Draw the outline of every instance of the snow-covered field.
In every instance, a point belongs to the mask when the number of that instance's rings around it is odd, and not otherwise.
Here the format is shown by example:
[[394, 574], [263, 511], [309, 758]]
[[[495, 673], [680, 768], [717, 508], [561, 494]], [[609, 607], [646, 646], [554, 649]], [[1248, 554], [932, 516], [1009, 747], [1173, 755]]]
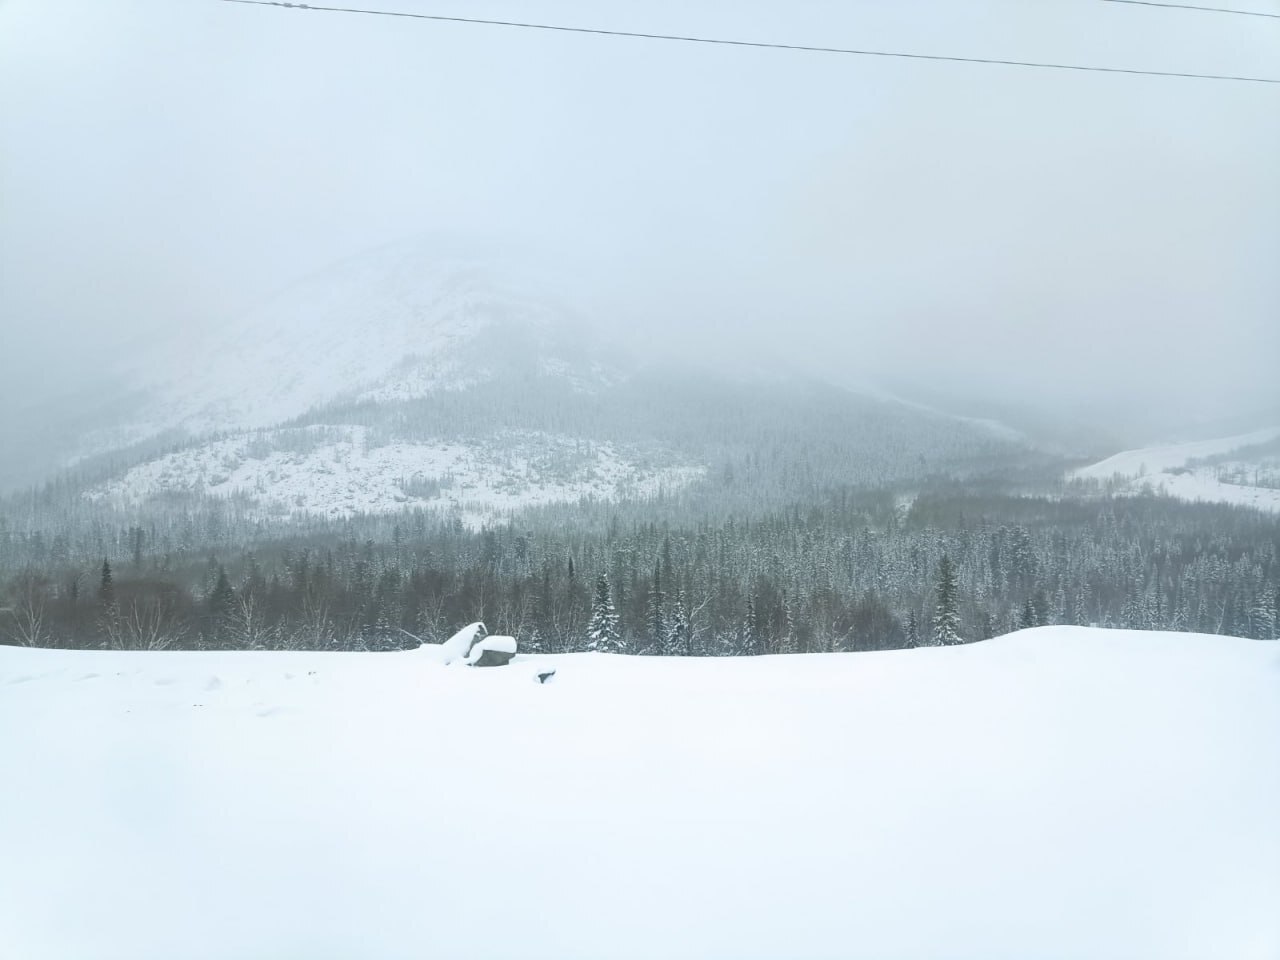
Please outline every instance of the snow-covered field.
[[1203, 441], [1149, 447], [1125, 451], [1073, 472], [1072, 479], [1120, 482], [1123, 491], [1138, 493], [1147, 490], [1190, 501], [1221, 502], [1280, 512], [1280, 490], [1249, 485], [1223, 482], [1218, 478], [1218, 467], [1202, 465], [1187, 467], [1191, 461], [1227, 454], [1240, 449], [1269, 442], [1280, 436], [1280, 427], [1251, 433]]
[[384, 513], [416, 508], [435, 511], [459, 511], [465, 521], [475, 526], [526, 507], [591, 498], [597, 500], [642, 499], [683, 487], [705, 474], [700, 466], [653, 465], [629, 457], [610, 444], [593, 444], [572, 438], [530, 433], [495, 437], [486, 442], [399, 442], [371, 447], [362, 427], [339, 426], [322, 428], [322, 438], [294, 449], [276, 449], [304, 430], [263, 431], [205, 443], [143, 463], [87, 492], [86, 497], [132, 507], [174, 493], [227, 497], [240, 495], [252, 498], [264, 515], [348, 517], [357, 513]]
[[[64, 652], [0, 648], [0, 956], [33, 960], [248, 958], [967, 957], [1268, 958], [1280, 957], [1280, 644], [1207, 636], [1044, 627], [971, 646], [871, 654], [692, 660], [579, 655], [517, 660], [494, 670], [442, 665], [424, 651], [389, 654]], [[555, 665], [553, 682], [535, 683], [536, 666]]]

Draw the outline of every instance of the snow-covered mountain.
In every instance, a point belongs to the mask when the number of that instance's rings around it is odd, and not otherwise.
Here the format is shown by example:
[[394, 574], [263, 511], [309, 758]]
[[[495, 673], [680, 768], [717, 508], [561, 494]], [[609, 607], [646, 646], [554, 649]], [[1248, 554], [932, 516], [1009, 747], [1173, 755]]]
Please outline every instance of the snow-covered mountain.
[[62, 488], [79, 491], [81, 500], [134, 512], [156, 502], [177, 506], [211, 498], [235, 498], [249, 514], [267, 517], [339, 517], [417, 508], [460, 511], [473, 524], [541, 504], [644, 499], [671, 493], [713, 477], [745, 506], [759, 505], [783, 487], [793, 496], [837, 484], [875, 484], [975, 468], [1022, 448], [1016, 437], [893, 398], [862, 395], [768, 368], [758, 373], [716, 369], [702, 358], [684, 358], [679, 369], [630, 355], [594, 332], [618, 321], [570, 301], [564, 280], [507, 257], [443, 255], [434, 243], [393, 244], [341, 262], [286, 290], [246, 316], [198, 338], [182, 334], [135, 354], [116, 373], [124, 388], [106, 399], [118, 411], [77, 435]]
[[585, 392], [613, 383], [626, 374], [620, 357], [598, 344], [578, 310], [564, 302], [544, 278], [522, 265], [493, 258], [443, 256], [430, 244], [401, 242], [338, 263], [285, 290], [238, 321], [198, 337], [179, 337], [130, 362], [122, 374], [144, 398], [138, 411], [97, 443], [110, 446], [178, 429], [191, 435], [277, 426], [318, 407], [339, 402], [402, 401], [484, 384], [501, 377], [555, 377]]
[[[271, 517], [304, 514], [333, 517], [410, 508], [459, 509], [474, 522], [529, 505], [646, 495], [688, 483], [702, 473], [697, 464], [647, 448], [643, 457], [612, 443], [582, 443], [576, 436], [520, 429], [519, 415], [480, 426], [469, 424], [466, 412], [497, 386], [536, 394], [539, 386], [583, 399], [623, 382], [631, 373], [631, 360], [599, 340], [581, 312], [552, 291], [552, 283], [526, 266], [499, 258], [443, 255], [430, 242], [394, 244], [341, 262], [291, 287], [238, 321], [197, 338], [179, 337], [135, 358], [118, 372], [137, 398], [127, 416], [84, 437], [75, 460], [136, 450], [125, 468], [85, 491], [88, 499], [126, 507], [175, 496], [245, 497]], [[452, 393], [455, 419], [447, 433], [402, 430], [406, 405]]]

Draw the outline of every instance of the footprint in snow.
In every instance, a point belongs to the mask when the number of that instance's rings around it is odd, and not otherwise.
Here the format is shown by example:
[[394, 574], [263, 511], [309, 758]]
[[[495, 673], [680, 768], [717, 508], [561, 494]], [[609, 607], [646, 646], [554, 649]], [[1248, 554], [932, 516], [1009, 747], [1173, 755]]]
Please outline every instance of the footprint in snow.
[[222, 682], [219, 677], [213, 676], [205, 683], [203, 689], [206, 691], [214, 691], [220, 689], [222, 686]]
[[277, 707], [269, 707], [256, 712], [256, 717], [263, 718], [273, 716], [281, 712], [281, 708]]
[[78, 681], [82, 681], [94, 679], [99, 678], [100, 675], [97, 673], [87, 673], [77, 678]]
[[175, 678], [169, 677], [161, 678], [154, 681], [154, 685], [159, 686], [166, 686], [171, 685], [176, 682]]

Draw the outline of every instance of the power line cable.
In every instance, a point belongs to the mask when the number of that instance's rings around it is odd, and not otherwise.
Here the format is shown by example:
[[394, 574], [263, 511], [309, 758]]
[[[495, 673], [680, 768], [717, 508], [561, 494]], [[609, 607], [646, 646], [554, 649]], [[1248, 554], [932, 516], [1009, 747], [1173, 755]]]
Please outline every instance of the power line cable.
[[616, 30], [549, 24], [371, 9], [322, 6], [278, 0], [220, 0], [225, 2], [309, 11], [356, 14], [402, 18], [441, 22], [497, 26], [567, 33], [765, 49], [944, 62], [994, 65], [1143, 76], [1273, 84], [1280, 84], [1280, 79], [1259, 77], [1135, 69], [988, 58], [953, 56], [879, 50], [830, 47]]
[[1275, 13], [1204, 6], [1159, 2], [1155, 0], [1103, 0], [1103, 2], [1120, 3], [1139, 6], [1172, 9], [1177, 9], [1246, 16], [1280, 19], [1280, 13]]

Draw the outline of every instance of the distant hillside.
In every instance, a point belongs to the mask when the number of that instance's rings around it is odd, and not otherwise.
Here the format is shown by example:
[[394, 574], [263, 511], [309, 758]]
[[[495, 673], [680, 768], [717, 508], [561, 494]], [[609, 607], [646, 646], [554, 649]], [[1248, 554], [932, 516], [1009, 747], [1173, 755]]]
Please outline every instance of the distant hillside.
[[695, 357], [678, 367], [644, 362], [595, 336], [588, 310], [570, 305], [551, 280], [519, 265], [449, 256], [413, 243], [388, 246], [321, 271], [240, 320], [194, 342], [178, 335], [141, 353], [116, 372], [118, 386], [93, 399], [96, 414], [78, 416], [70, 402], [64, 469], [43, 474], [58, 483], [49, 507], [75, 499], [94, 509], [135, 514], [231, 500], [241, 512], [266, 518], [337, 517], [418, 509], [456, 513], [470, 525], [498, 519], [532, 505], [680, 497], [721, 510], [747, 510], [806, 498], [838, 486], [916, 485], [930, 478], [1003, 475], [1040, 461], [1017, 432], [768, 370], [727, 372]]

